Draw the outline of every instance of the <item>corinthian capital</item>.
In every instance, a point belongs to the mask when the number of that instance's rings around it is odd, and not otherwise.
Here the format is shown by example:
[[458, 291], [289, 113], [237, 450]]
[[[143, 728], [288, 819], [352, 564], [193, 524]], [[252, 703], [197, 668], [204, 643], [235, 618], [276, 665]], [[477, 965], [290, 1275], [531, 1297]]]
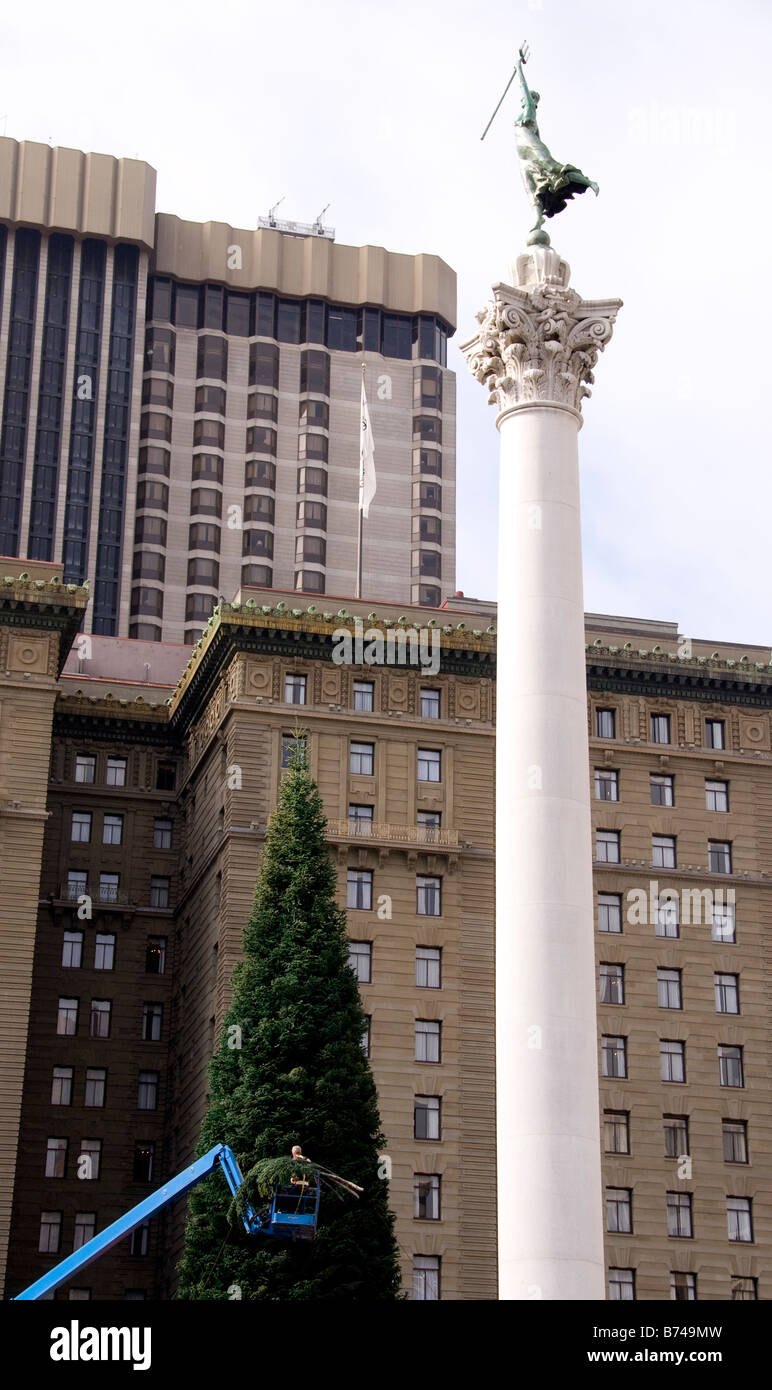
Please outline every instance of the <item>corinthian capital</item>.
[[569, 268], [554, 252], [535, 246], [528, 255], [519, 257], [516, 270], [517, 285], [496, 284], [493, 288], [493, 300], [477, 316], [480, 327], [475, 336], [460, 346], [473, 375], [489, 389], [489, 402], [502, 410], [515, 405], [536, 402], [563, 404], [581, 412], [582, 398], [589, 396], [597, 357], [611, 337], [621, 300], [584, 300], [568, 286]]

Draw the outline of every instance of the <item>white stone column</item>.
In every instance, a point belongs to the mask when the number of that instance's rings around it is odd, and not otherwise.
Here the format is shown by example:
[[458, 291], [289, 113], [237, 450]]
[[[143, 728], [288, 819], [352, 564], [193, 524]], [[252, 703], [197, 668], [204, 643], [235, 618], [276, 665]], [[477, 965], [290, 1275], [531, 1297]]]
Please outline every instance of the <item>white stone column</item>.
[[580, 406], [599, 351], [610, 337], [619, 301], [584, 302], [568, 285], [569, 268], [552, 249], [535, 246], [517, 261], [514, 286], [495, 285], [493, 303], [479, 316], [480, 332], [462, 348], [474, 375], [490, 389], [501, 440], [497, 683], [496, 906], [497, 1110], [499, 1299], [603, 1299], [605, 1295], [600, 1147], [590, 803], [577, 434], [581, 424]]

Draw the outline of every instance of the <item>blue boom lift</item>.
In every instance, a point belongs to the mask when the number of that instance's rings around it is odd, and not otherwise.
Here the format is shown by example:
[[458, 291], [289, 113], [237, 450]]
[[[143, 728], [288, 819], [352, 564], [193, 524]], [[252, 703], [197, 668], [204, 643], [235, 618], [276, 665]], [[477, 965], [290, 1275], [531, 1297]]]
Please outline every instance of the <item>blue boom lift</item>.
[[[243, 1177], [234, 1153], [227, 1145], [219, 1143], [157, 1191], [139, 1203], [17, 1295], [15, 1301], [40, 1299], [73, 1276], [148, 1219], [158, 1213], [218, 1167], [222, 1169], [232, 1194], [236, 1195], [242, 1185]], [[320, 1192], [320, 1173], [316, 1171], [310, 1181], [297, 1181], [290, 1187], [274, 1186], [270, 1206], [265, 1213], [258, 1213], [250, 1202], [246, 1204], [242, 1216], [244, 1227], [249, 1234], [261, 1233], [278, 1239], [313, 1240], [317, 1228]]]

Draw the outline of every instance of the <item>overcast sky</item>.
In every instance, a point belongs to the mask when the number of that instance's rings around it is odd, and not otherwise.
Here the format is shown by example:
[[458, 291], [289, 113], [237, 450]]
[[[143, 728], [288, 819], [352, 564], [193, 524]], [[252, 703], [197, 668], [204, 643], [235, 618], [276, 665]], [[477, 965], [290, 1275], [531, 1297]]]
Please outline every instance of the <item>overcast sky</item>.
[[482, 598], [495, 595], [498, 438], [485, 391], [469, 376], [455, 344], [471, 334], [492, 282], [505, 279], [530, 227], [511, 131], [517, 104], [512, 90], [484, 144], [479, 136], [511, 72], [520, 41], [530, 41], [529, 79], [541, 93], [540, 130], [556, 159], [577, 164], [600, 185], [548, 224], [553, 243], [572, 266], [572, 284], [585, 296], [624, 299], [613, 340], [600, 360], [580, 439], [584, 519], [585, 607], [592, 611], [676, 620], [685, 636], [772, 644], [770, 594], [770, 235], [772, 140], [770, 113], [770, 4], [765, 0], [489, 0], [485, 6], [454, 0], [434, 4], [329, 0], [325, 4], [136, 0], [130, 5], [37, 2], [3, 17], [0, 131], [10, 136], [141, 158], [158, 169], [158, 208], [194, 220], [219, 220], [247, 228], [284, 194], [279, 215], [312, 221], [326, 203], [340, 242], [440, 254], [459, 274], [459, 320], [448, 363], [459, 373], [457, 587]]

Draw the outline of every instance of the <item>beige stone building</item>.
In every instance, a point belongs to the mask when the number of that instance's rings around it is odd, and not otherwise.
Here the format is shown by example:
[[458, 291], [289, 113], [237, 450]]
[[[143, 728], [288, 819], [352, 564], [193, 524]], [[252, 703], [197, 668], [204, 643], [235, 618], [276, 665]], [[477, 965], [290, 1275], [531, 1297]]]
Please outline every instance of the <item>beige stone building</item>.
[[85, 620], [87, 632], [166, 642], [195, 642], [219, 598], [230, 599], [243, 584], [346, 595], [355, 588], [361, 382], [363, 361], [376, 454], [377, 492], [365, 527], [363, 589], [394, 602], [437, 606], [455, 587], [455, 376], [446, 367], [446, 345], [455, 323], [455, 274], [439, 257], [339, 245], [323, 226], [268, 222], [253, 230], [187, 222], [155, 210], [155, 172], [145, 163], [1, 138], [0, 145], [0, 393], [4, 405], [0, 438], [0, 553], [62, 563], [67, 581], [93, 580], [93, 600]]
[[[417, 1298], [488, 1300], [496, 1297], [493, 976], [494, 609], [489, 605], [399, 612], [387, 603], [361, 605], [367, 627], [401, 635], [402, 662], [358, 660], [355, 621], [286, 593], [246, 591], [217, 614], [183, 673], [179, 648], [94, 637], [87, 660], [73, 652], [59, 681], [23, 665], [13, 679], [16, 738], [29, 719], [38, 763], [51, 769], [35, 797], [17, 782], [18, 811], [46, 815], [44, 844], [26, 857], [22, 888], [40, 884], [36, 934], [30, 917], [17, 1016], [30, 1017], [24, 1089], [18, 1021], [12, 1034], [3, 1152], [16, 1173], [6, 1293], [12, 1294], [71, 1250], [93, 1223], [97, 1230], [190, 1161], [205, 1103], [205, 1077], [251, 900], [265, 827], [282, 774], [283, 749], [302, 724], [323, 800], [370, 1031], [369, 1047], [392, 1170], [391, 1192], [407, 1290]], [[770, 1101], [770, 833], [772, 798], [772, 671], [762, 649], [682, 640], [675, 625], [587, 616], [587, 653], [597, 924], [599, 1103], [603, 1122], [609, 1297], [767, 1299], [772, 1235], [772, 1105]], [[58, 1297], [169, 1297], [180, 1239], [180, 1211], [105, 1256]], [[77, 1181], [74, 1160], [85, 1148], [102, 1165], [92, 1185]], [[50, 741], [37, 729], [30, 686], [49, 704]], [[340, 628], [351, 635], [351, 665], [331, 660]], [[5, 619], [29, 593], [16, 581], [6, 590]], [[32, 637], [45, 630], [43, 613], [30, 604], [24, 618]], [[74, 904], [86, 887], [93, 918], [79, 922]], [[6, 932], [3, 969], [17, 947]]]

